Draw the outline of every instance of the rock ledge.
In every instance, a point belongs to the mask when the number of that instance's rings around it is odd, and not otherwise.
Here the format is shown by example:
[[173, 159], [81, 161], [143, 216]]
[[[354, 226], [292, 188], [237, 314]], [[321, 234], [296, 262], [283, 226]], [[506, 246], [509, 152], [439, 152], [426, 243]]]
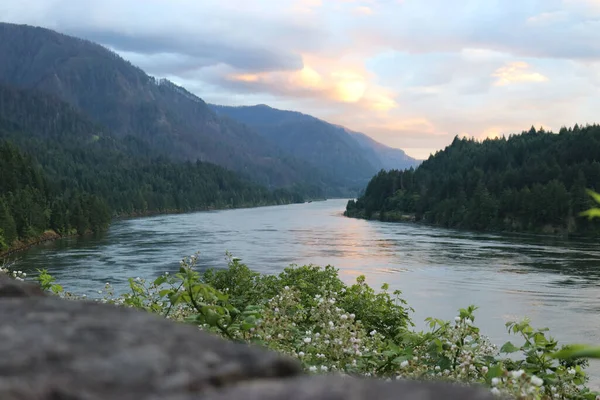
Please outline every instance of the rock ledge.
[[459, 387], [447, 384], [408, 382], [393, 382], [332, 376], [304, 376], [299, 364], [294, 360], [263, 349], [230, 342], [187, 325], [175, 323], [141, 311], [82, 301], [69, 301], [47, 296], [35, 286], [13, 280], [0, 273], [0, 400], [69, 400], [146, 399], [150, 400], [235, 399], [297, 400], [320, 399], [493, 399], [492, 393], [483, 389]]

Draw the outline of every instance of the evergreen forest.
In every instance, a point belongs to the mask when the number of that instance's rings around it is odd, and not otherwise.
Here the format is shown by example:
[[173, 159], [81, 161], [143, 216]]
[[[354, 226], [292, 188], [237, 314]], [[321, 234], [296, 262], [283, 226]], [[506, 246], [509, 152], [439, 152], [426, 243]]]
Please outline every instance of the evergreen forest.
[[102, 231], [113, 217], [212, 209], [304, 202], [304, 196], [320, 196], [318, 189], [307, 187], [292, 187], [269, 190], [214, 164], [197, 161], [175, 162], [154, 151], [141, 139], [130, 136], [118, 139], [70, 106], [51, 96], [0, 85], [0, 251], [35, 240], [48, 231], [61, 235]]
[[582, 126], [576, 125], [572, 128], [563, 128], [557, 133], [534, 128], [517, 135], [481, 141], [456, 137], [448, 147], [431, 156], [416, 169], [382, 171], [373, 178], [360, 198], [348, 202], [346, 212], [348, 216], [386, 221], [417, 220], [445, 227], [477, 230], [530, 232], [554, 234], [598, 234], [598, 226], [579, 216], [593, 205], [587, 190], [600, 190], [600, 125]]

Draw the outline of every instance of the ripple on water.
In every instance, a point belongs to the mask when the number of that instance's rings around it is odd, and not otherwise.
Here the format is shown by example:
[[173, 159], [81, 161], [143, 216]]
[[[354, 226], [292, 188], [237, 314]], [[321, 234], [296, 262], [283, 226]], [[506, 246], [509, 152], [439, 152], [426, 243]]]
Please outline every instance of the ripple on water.
[[[176, 271], [182, 257], [200, 251], [200, 268], [226, 266], [225, 252], [229, 251], [253, 268], [263, 273], [277, 273], [290, 264], [330, 264], [340, 269], [340, 278], [349, 283], [362, 274], [376, 288], [386, 281], [392, 290], [399, 289], [415, 311], [413, 317], [418, 328], [423, 328], [425, 317], [453, 318], [458, 308], [474, 304], [479, 306], [475, 321], [498, 345], [511, 339], [504, 326], [505, 321], [529, 316], [536, 327], [550, 327], [552, 335], [563, 342], [600, 343], [600, 321], [597, 317], [600, 307], [600, 250], [594, 240], [573, 240], [525, 235], [510, 235], [454, 231], [411, 224], [396, 224], [350, 219], [340, 216], [347, 200], [330, 200], [298, 205], [172, 215], [117, 221], [104, 236], [93, 238], [60, 240], [19, 254], [19, 268], [31, 272], [38, 268], [47, 268], [66, 287], [75, 292], [93, 295], [109, 280], [119, 290], [127, 290], [127, 278], [138, 276], [151, 279], [166, 271]], [[590, 373], [600, 378], [600, 363], [593, 363]]]

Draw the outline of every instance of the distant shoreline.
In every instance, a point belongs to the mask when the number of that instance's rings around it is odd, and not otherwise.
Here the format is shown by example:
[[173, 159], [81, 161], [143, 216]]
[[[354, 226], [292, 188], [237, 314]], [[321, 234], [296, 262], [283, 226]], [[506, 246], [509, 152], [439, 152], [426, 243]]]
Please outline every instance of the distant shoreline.
[[[121, 214], [116, 215], [111, 219], [111, 224], [116, 221], [135, 219], [164, 215], [188, 214], [202, 212], [247, 209], [277, 206], [281, 206], [298, 204], [306, 204], [310, 202], [321, 202], [329, 199], [312, 199], [299, 203], [269, 204], [263, 204], [251, 206], [229, 207], [208, 207], [185, 211], [177, 210], [155, 211], [150, 211], [141, 213]], [[48, 230], [41, 235], [35, 238], [25, 242], [21, 242], [5, 251], [0, 253], [0, 259], [9, 257], [13, 255], [24, 251], [41, 244], [55, 241], [66, 238], [78, 236], [75, 234], [70, 234], [62, 235], [52, 230]], [[87, 236], [93, 233], [91, 231], [81, 236]]]

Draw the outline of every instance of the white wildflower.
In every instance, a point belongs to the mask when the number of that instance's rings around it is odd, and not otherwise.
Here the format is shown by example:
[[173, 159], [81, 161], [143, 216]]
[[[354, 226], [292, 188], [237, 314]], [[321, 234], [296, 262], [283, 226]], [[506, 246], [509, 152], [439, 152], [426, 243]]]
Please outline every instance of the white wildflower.
[[326, 366], [322, 365], [321, 368], [322, 371], [328, 371], [328, 368]]
[[539, 387], [543, 385], [544, 381], [544, 380], [534, 375], [532, 375], [531, 378], [531, 383], [536, 386]]
[[306, 337], [305, 339], [304, 337], [304, 341], [306, 344], [311, 343], [311, 339], [312, 340], [310, 337]]
[[496, 377], [492, 378], [491, 382], [492, 386], [496, 386], [500, 383], [500, 379], [501, 378]]
[[317, 367], [315, 366], [310, 366], [309, 369], [309, 371], [314, 372], [318, 371], [317, 370]]
[[302, 351], [301, 350], [298, 354], [299, 357], [304, 357], [305, 353]]
[[403, 361], [400, 365], [401, 368], [405, 368], [408, 367], [409, 363], [409, 362], [405, 360], [406, 361]]
[[514, 379], [518, 379], [524, 374], [524, 370], [518, 370], [516, 371], [512, 371], [511, 374]]
[[378, 332], [376, 330], [372, 330], [370, 333], [371, 336], [373, 336]]
[[461, 321], [461, 318], [458, 316], [454, 319], [456, 323], [457, 321], [457, 323]]
[[495, 395], [500, 395], [500, 392], [498, 388], [495, 387], [491, 389], [491, 393]]

